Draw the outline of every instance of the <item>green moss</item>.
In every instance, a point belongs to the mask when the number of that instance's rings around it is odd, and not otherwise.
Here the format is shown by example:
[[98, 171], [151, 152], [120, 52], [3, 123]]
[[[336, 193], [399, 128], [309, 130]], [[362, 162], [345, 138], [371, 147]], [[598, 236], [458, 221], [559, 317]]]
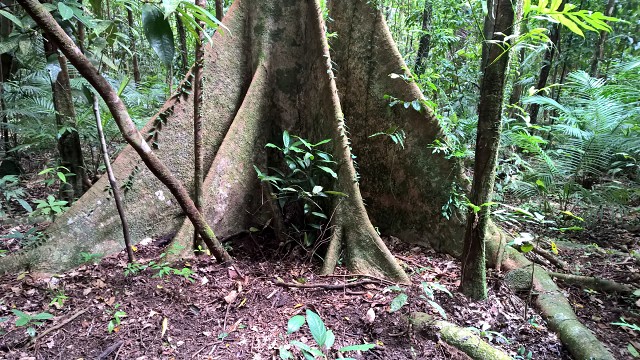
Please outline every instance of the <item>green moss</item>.
[[508, 272], [505, 276], [505, 282], [509, 288], [515, 291], [523, 291], [531, 289], [532, 283], [531, 284], [532, 276], [532, 270], [530, 266], [525, 268], [519, 268]]

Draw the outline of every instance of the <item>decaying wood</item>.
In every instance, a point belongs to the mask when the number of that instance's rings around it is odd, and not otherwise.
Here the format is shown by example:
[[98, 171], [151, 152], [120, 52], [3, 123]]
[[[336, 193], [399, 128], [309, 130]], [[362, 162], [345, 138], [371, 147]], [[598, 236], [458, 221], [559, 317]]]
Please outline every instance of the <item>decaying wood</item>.
[[288, 283], [281, 281], [276, 281], [274, 285], [282, 287], [299, 288], [319, 288], [327, 290], [341, 290], [347, 288], [356, 287], [365, 285], [370, 284], [379, 284], [379, 281], [371, 279], [366, 279], [362, 280], [348, 283], [338, 284], [325, 284], [327, 283], [308, 284]]

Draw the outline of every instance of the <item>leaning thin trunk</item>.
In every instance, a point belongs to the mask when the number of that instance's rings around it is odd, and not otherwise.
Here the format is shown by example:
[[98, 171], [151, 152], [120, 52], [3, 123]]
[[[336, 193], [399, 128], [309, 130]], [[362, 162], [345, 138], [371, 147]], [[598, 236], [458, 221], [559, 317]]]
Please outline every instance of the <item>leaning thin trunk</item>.
[[83, 54], [79, 52], [77, 47], [43, 5], [36, 0], [18, 0], [18, 2], [41, 28], [58, 44], [62, 53], [66, 55], [76, 68], [98, 92], [107, 105], [124, 138], [137, 153], [149, 169], [169, 190], [200, 234], [212, 253], [218, 261], [230, 261], [231, 259], [218, 240], [202, 214], [197, 210], [185, 187], [153, 152], [138, 130], [129, 115], [125, 105], [107, 80], [101, 76], [97, 69]]
[[[508, 54], [503, 54], [502, 48], [486, 41], [483, 45], [483, 61], [482, 66], [483, 72], [478, 113], [478, 129], [475, 152], [474, 175], [470, 198], [474, 210], [468, 213], [462, 259], [462, 270], [461, 289], [464, 294], [475, 299], [483, 299], [487, 297], [485, 243], [490, 213], [488, 204], [492, 197], [495, 175], [495, 171], [501, 128], [501, 114], [505, 83], [505, 78], [508, 71]], [[488, 3], [489, 12], [485, 18], [484, 33], [492, 35], [486, 40], [502, 41], [511, 34], [514, 17], [514, 11], [510, 0], [495, 0]]]
[[[194, 76], [194, 117], [193, 121], [194, 133], [194, 202], [198, 211], [202, 212], [203, 200], [204, 161], [203, 156], [202, 116], [201, 107], [203, 99], [202, 90], [203, 81], [204, 49], [203, 44], [204, 38], [203, 31], [199, 29], [195, 48], [195, 65], [193, 70]], [[195, 231], [193, 245], [194, 250], [198, 250], [202, 245], [197, 233]], [[196, 6], [206, 8], [206, 0], [196, 0]], [[203, 21], [198, 21], [198, 25], [203, 29], [205, 25]]]
[[114, 199], [115, 204], [121, 221], [123, 235], [129, 263], [133, 263], [135, 259], [132, 248], [128, 223], [125, 214], [120, 189], [118, 185], [112, 169], [102, 125], [98, 97], [93, 93], [93, 109], [99, 138], [105, 166], [109, 182]]
[[77, 129], [75, 108], [73, 102], [66, 57], [64, 55], [58, 54], [57, 47], [48, 37], [45, 37], [45, 53], [48, 58], [56, 56], [60, 68], [56, 78], [51, 79], [52, 92], [54, 107], [56, 111], [56, 124], [59, 132], [58, 143], [58, 149], [61, 161], [61, 166], [66, 167], [67, 180], [62, 189], [63, 197], [66, 201], [71, 202], [77, 197], [80, 197], [89, 186], [90, 186], [86, 172], [79, 135]]

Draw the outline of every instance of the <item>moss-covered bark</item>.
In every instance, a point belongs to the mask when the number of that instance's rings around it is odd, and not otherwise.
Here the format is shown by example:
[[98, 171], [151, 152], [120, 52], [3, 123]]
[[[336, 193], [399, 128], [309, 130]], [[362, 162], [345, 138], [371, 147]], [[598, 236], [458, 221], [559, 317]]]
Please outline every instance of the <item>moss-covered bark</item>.
[[512, 357], [481, 339], [478, 335], [468, 328], [463, 328], [452, 323], [445, 321], [435, 319], [426, 313], [417, 312], [411, 314], [410, 322], [417, 331], [437, 332], [444, 341], [462, 351], [474, 360], [510, 360]]

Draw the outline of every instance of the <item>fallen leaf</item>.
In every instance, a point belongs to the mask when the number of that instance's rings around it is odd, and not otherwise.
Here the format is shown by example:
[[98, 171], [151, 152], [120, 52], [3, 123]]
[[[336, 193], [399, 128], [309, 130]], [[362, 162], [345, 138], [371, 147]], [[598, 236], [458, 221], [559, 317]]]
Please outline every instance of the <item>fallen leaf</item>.
[[229, 304], [233, 303], [236, 299], [238, 294], [237, 291], [233, 290], [228, 294], [228, 295], [224, 297], [225, 302]]
[[105, 301], [106, 304], [110, 306], [114, 304], [115, 301], [115, 297], [112, 297]]
[[371, 324], [375, 321], [375, 317], [376, 317], [374, 308], [370, 308], [367, 312], [365, 316], [365, 321], [367, 324]]
[[85, 295], [85, 296], [89, 294], [92, 290], [92, 288], [85, 288], [83, 291], [83, 295]]
[[162, 321], [161, 332], [161, 338], [164, 337], [165, 334], [168, 327], [168, 318], [166, 317], [164, 317]]

